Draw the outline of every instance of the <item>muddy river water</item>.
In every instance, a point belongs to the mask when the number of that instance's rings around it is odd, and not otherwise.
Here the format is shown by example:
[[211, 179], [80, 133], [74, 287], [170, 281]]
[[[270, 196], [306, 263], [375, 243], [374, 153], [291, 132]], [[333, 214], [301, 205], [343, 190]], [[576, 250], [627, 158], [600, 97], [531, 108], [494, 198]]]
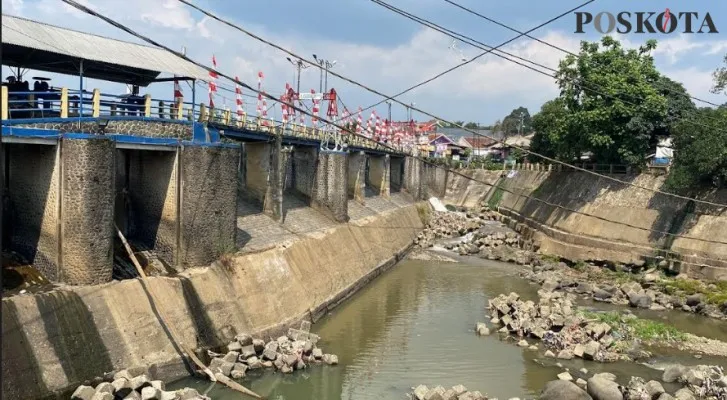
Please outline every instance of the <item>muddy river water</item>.
[[[242, 383], [270, 400], [360, 400], [405, 399], [411, 387], [421, 384], [450, 387], [459, 383], [493, 397], [508, 399], [512, 397], [535, 398], [546, 382], [553, 380], [562, 369], [554, 365], [557, 360], [543, 359], [543, 350], [535, 351], [520, 348], [496, 335], [477, 337], [474, 332], [475, 322], [488, 322], [486, 308], [487, 300], [502, 293], [517, 292], [524, 298], [536, 299], [537, 287], [518, 277], [519, 267], [510, 264], [474, 259], [466, 259], [459, 263], [406, 260], [374, 281], [312, 327], [322, 337], [319, 346], [329, 353], [338, 354], [340, 364], [336, 366], [316, 365], [290, 375], [269, 372], [248, 375]], [[639, 314], [646, 318], [663, 319], [687, 332], [723, 340], [727, 339], [727, 324], [677, 311], [656, 313], [646, 311]], [[577, 370], [584, 367], [593, 372], [607, 371], [617, 374], [621, 383], [627, 383], [630, 376], [637, 375], [648, 380], [658, 378], [662, 372], [636, 363], [600, 364], [581, 360], [561, 361], [578, 378]], [[167, 386], [171, 389], [191, 386], [215, 399], [241, 399], [246, 398], [219, 385], [188, 378]], [[652, 362], [679, 362], [687, 365], [708, 363], [724, 365], [724, 359], [695, 359], [692, 355], [675, 352], [662, 352]], [[603, 304], [583, 303], [598, 308], [608, 308]]]

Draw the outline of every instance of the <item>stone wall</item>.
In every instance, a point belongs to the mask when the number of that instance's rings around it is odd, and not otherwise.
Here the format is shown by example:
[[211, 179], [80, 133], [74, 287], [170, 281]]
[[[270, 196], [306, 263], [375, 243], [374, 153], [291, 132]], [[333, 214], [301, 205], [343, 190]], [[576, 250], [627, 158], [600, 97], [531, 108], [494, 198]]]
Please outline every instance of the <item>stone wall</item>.
[[[727, 279], [727, 244], [704, 242], [727, 237], [727, 218], [722, 211], [703, 207], [689, 208], [686, 201], [581, 172], [566, 171], [560, 172], [518, 171], [513, 178], [501, 178], [501, 171], [477, 171], [475, 176], [482, 182], [495, 184], [514, 193], [510, 193], [457, 177], [453, 178], [448, 191], [447, 201], [458, 205], [472, 205], [478, 199], [495, 203], [512, 217], [544, 233], [551, 242], [546, 245], [568, 258], [597, 259], [602, 254], [608, 254], [611, 260], [623, 262], [643, 261], [658, 254], [669, 252], [672, 257], [681, 262], [681, 270], [694, 276], [715, 279]], [[651, 189], [663, 189], [664, 176], [642, 175], [613, 175], [618, 179]], [[710, 194], [709, 199], [721, 203], [727, 202], [727, 191]], [[696, 238], [677, 238], [668, 233]], [[546, 202], [540, 202], [523, 196], [531, 196]]]
[[355, 152], [348, 155], [348, 198], [353, 199], [360, 202], [364, 202], [366, 156], [365, 152]]
[[[133, 120], [109, 120], [108, 124], [103, 132], [107, 134], [120, 134], [160, 138], [178, 138], [184, 140], [192, 140], [192, 124], [188, 122], [175, 122], [155, 121]], [[100, 134], [102, 131], [97, 122], [81, 122], [80, 127], [77, 120], [69, 120], [67, 121], [43, 122], [21, 124], [15, 125], [18, 127], [57, 130], [61, 133], [73, 133]]]
[[245, 143], [245, 153], [244, 158], [246, 163], [245, 170], [245, 182], [247, 191], [262, 203], [264, 202], [268, 191], [272, 161], [271, 160], [273, 152], [275, 146], [268, 143]]
[[446, 168], [430, 164], [426, 164], [425, 167], [426, 182], [428, 193], [433, 196], [441, 198], [445, 196], [447, 187], [448, 171]]
[[128, 226], [127, 238], [135, 244], [154, 250], [157, 256], [171, 266], [176, 265], [176, 254], [178, 233], [177, 180], [177, 152], [163, 151], [133, 150], [123, 150], [129, 160], [128, 167], [128, 185], [127, 189], [128, 197], [118, 197], [117, 201], [128, 200], [130, 222]]
[[403, 186], [404, 170], [404, 157], [390, 157], [390, 193], [400, 192]]
[[3, 144], [5, 155], [9, 169], [8, 173], [7, 192], [9, 207], [3, 221], [3, 231], [9, 235], [3, 245], [18, 253], [35, 266], [44, 276], [53, 281], [59, 280], [59, 248], [60, 166], [59, 162], [60, 146], [21, 144]]
[[293, 154], [293, 180], [295, 190], [305, 196], [309, 199], [313, 197], [316, 175], [316, 171], [318, 160], [318, 150], [314, 147], [296, 147]]
[[426, 186], [423, 181], [424, 177], [424, 163], [420, 160], [413, 157], [408, 157], [405, 159], [404, 184], [404, 190], [411, 194], [415, 200], [421, 200], [427, 198]]
[[222, 254], [234, 251], [236, 243], [236, 216], [238, 191], [237, 182], [237, 173], [240, 148], [196, 146], [184, 146], [181, 151], [180, 161], [182, 166], [182, 187], [179, 260], [178, 264], [185, 267], [206, 265], [215, 260]]
[[369, 155], [369, 168], [368, 177], [369, 181], [365, 183], [374, 189], [377, 194], [384, 197], [388, 197], [390, 194], [390, 159], [389, 155]]
[[338, 222], [347, 222], [349, 218], [348, 213], [348, 166], [347, 153], [343, 152], [321, 151], [318, 155], [318, 161], [316, 170], [314, 188], [311, 199], [311, 206], [321, 210], [332, 217], [332, 219]]
[[112, 262], [114, 233], [114, 194], [115, 176], [114, 157], [114, 141], [104, 138], [78, 140], [65, 138], [62, 143], [62, 160], [63, 164], [62, 183], [62, 204], [61, 208], [62, 220], [61, 236], [62, 240], [62, 270], [60, 281], [70, 284], [79, 285], [97, 284], [110, 281], [112, 274]]
[[[414, 204], [362, 220], [340, 225], [319, 235], [301, 235], [288, 246], [235, 257], [225, 266], [216, 264], [209, 268], [185, 271], [176, 277], [150, 277], [146, 284], [157, 296], [170, 325], [179, 333], [184, 344], [191, 348], [207, 348], [224, 345], [237, 334], [244, 332], [269, 337], [303, 318], [319, 318], [399, 259], [423, 227]], [[131, 367], [149, 367], [152, 378], [169, 379], [185, 374], [179, 356], [150, 304], [140, 279], [115, 282], [101, 286], [61, 288], [51, 292], [2, 299], [2, 399], [37, 398], [75, 386], [104, 372]]]

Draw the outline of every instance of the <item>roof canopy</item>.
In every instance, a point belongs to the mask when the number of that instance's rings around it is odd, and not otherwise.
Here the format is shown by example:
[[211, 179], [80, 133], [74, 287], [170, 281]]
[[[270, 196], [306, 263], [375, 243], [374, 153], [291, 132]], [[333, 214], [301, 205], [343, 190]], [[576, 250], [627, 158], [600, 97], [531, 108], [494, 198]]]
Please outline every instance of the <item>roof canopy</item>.
[[207, 71], [165, 50], [76, 31], [13, 16], [2, 15], [2, 61], [4, 65], [65, 74], [78, 75], [81, 62], [83, 59], [83, 75], [91, 78], [146, 86], [155, 80], [162, 73], [197, 79], [205, 79], [209, 76]]

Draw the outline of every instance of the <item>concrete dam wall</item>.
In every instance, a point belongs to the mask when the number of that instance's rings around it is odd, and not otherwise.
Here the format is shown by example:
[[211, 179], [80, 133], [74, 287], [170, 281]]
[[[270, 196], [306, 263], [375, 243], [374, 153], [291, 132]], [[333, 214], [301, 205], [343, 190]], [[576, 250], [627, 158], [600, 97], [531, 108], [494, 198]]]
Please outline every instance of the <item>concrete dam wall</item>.
[[[191, 348], [208, 348], [224, 345], [238, 333], [271, 333], [303, 318], [315, 319], [394, 263], [423, 227], [415, 205], [411, 204], [310, 234], [297, 236], [295, 240], [265, 251], [228, 257], [210, 267], [187, 269], [175, 277], [151, 277], [146, 281], [158, 298], [165, 313], [185, 344]], [[64, 390], [109, 371], [136, 366], [149, 368], [151, 375], [164, 380], [185, 373], [178, 354], [150, 304], [147, 293], [140, 280], [133, 279], [92, 286], [62, 287], [47, 293], [11, 297], [2, 300], [3, 398], [12, 399], [40, 398]]]
[[[502, 178], [502, 171], [480, 171], [463, 171], [481, 182], [475, 182], [453, 174], [448, 181], [446, 201], [451, 204], [472, 206], [483, 200], [500, 207], [502, 213], [532, 230], [543, 251], [572, 259], [610, 260], [627, 263], [641, 263], [648, 259], [645, 255], [669, 254], [667, 258], [674, 257], [682, 271], [696, 277], [715, 279], [727, 279], [727, 245], [685, 238], [677, 238], [670, 234], [694, 237], [699, 239], [727, 241], [727, 217], [724, 210], [705, 206], [580, 172], [518, 171], [513, 178]], [[652, 189], [662, 189], [665, 177], [646, 174], [634, 175], [613, 175], [618, 179]], [[707, 200], [723, 203], [727, 201], [727, 191], [711, 194]], [[550, 205], [517, 195], [527, 195], [544, 200]], [[517, 194], [507, 193], [494, 186], [504, 188]], [[564, 208], [592, 215], [588, 216], [569, 211]]]

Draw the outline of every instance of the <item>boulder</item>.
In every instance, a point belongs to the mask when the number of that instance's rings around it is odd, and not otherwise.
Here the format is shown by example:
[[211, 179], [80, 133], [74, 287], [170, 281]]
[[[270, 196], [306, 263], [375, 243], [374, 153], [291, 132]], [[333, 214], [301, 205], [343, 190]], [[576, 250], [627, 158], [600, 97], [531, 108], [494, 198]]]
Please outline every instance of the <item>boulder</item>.
[[424, 399], [425, 400], [444, 400], [443, 396], [446, 391], [442, 386], [438, 386], [436, 387], [431, 389], [425, 394]]
[[93, 387], [89, 386], [81, 385], [75, 390], [71, 396], [71, 400], [90, 400], [95, 396], [96, 391]]
[[628, 294], [629, 298], [629, 305], [632, 307], [644, 308], [647, 309], [651, 307], [652, 301], [651, 297], [644, 292], [632, 292]]
[[253, 345], [246, 345], [241, 348], [239, 358], [241, 360], [247, 359], [256, 355], [256, 353], [255, 349]]
[[673, 396], [667, 393], [663, 393], [656, 399], [659, 400], [675, 400]]
[[237, 352], [239, 353], [242, 347], [242, 346], [238, 341], [234, 341], [230, 343], [229, 343], [227, 347], [228, 351], [231, 352]]
[[575, 287], [574, 291], [579, 294], [588, 294], [592, 292], [593, 291], [593, 287], [590, 283], [584, 282], [579, 282], [577, 286]]
[[555, 354], [552, 351], [548, 350], [544, 353], [544, 355], [545, 357], [550, 358], [555, 358]]
[[196, 400], [200, 398], [202, 398], [201, 397], [200, 393], [196, 390], [191, 388], [185, 388], [177, 391], [177, 395], [178, 395], [180, 400]]
[[526, 340], [522, 340], [518, 342], [518, 346], [521, 347], [528, 347], [529, 345], [529, 344]]
[[548, 292], [551, 292], [556, 290], [559, 286], [559, 282], [553, 279], [547, 279], [543, 282], [542, 287], [542, 289]]
[[573, 354], [575, 357], [584, 358], [585, 346], [581, 344], [577, 344], [574, 349], [573, 352]]
[[103, 382], [98, 385], [97, 385], [95, 389], [96, 393], [113, 393], [114, 391], [114, 386], [109, 382]]
[[456, 395], [458, 396], [466, 392], [467, 392], [467, 388], [465, 386], [461, 385], [455, 385], [457, 386], [453, 386], [452, 388]]
[[146, 387], [151, 386], [151, 382], [149, 378], [146, 374], [142, 374], [140, 375], [135, 377], [130, 380], [130, 387], [138, 392], [141, 392], [144, 387]]
[[597, 357], [598, 353], [600, 349], [600, 343], [596, 341], [591, 341], [584, 346], [583, 358], [589, 360], [595, 360]]
[[226, 376], [229, 376], [233, 367], [235, 363], [227, 361], [221, 358], [217, 357], [211, 360], [209, 367], [212, 371], [216, 373], [218, 372]]
[[482, 336], [486, 336], [490, 334], [490, 330], [487, 328], [486, 324], [482, 323], [477, 323], [476, 326], [476, 331], [478, 335]]
[[557, 375], [558, 379], [568, 381], [573, 381], [573, 377], [572, 376], [569, 372], [565, 371], [567, 372], [563, 372]]
[[561, 380], [554, 380], [556, 381], [551, 381], [546, 384], [544, 389], [539, 396], [539, 400], [592, 400], [591, 396], [572, 382]]
[[276, 351], [270, 348], [266, 348], [263, 352], [262, 357], [266, 360], [273, 361], [277, 358], [278, 354]]
[[[123, 396], [123, 400], [141, 400], [141, 395], [137, 392], [132, 390], [131, 392], [124, 397]], [[117, 399], [120, 398], [118, 394], [117, 393], [114, 397]], [[198, 398], [193, 398], [196, 399]]]
[[158, 389], [151, 386], [142, 389], [141, 394], [141, 399], [144, 400], [159, 400], [161, 396], [161, 391]]
[[686, 299], [686, 305], [690, 306], [691, 307], [695, 307], [700, 304], [703, 300], [703, 296], [700, 294], [695, 294], [688, 296]]
[[234, 363], [235, 362], [238, 360], [239, 353], [237, 352], [231, 351], [227, 353], [222, 357], [223, 361]]
[[292, 367], [293, 366], [297, 363], [297, 356], [293, 354], [287, 354], [283, 356], [283, 362], [287, 365]]
[[337, 365], [338, 363], [338, 359], [337, 355], [331, 354], [324, 354], [323, 359], [324, 362], [329, 365]]
[[601, 372], [603, 373], [598, 373], [593, 375], [593, 378], [596, 378], [608, 380], [614, 382], [615, 382], [617, 378], [615, 375], [615, 374], [607, 372]]
[[602, 377], [595, 376], [587, 380], [587, 392], [594, 400], [622, 400], [624, 399], [617, 383], [609, 379]]
[[255, 356], [250, 358], [247, 361], [248, 369], [253, 370], [259, 369], [263, 368], [263, 367], [262, 363], [258, 357]]
[[576, 386], [577, 384], [580, 388], [585, 390], [587, 386], [587, 382], [583, 379], [582, 378], [578, 378], [576, 381]]
[[251, 335], [245, 334], [238, 334], [235, 338], [235, 339], [240, 345], [244, 347], [245, 346], [252, 345], [253, 341], [253, 339]]
[[631, 281], [621, 284], [620, 288], [622, 292], [628, 296], [630, 293], [635, 292], [639, 292], [643, 289], [642, 288], [640, 284], [636, 282]]
[[681, 378], [687, 371], [687, 368], [681, 365], [677, 364], [672, 364], [674, 365], [669, 365], [665, 367], [662, 377], [662, 381], [669, 383], [675, 382]]
[[564, 349], [560, 351], [557, 356], [558, 359], [570, 360], [574, 358], [574, 353], [572, 350], [568, 349]]
[[593, 297], [598, 300], [605, 300], [610, 299], [613, 295], [609, 292], [600, 288], [597, 288], [593, 290]]
[[443, 400], [458, 400], [458, 396], [455, 391], [451, 388], [449, 389], [447, 389], [442, 396]]
[[661, 383], [657, 381], [651, 380], [645, 384], [646, 391], [649, 395], [651, 400], [657, 400], [665, 391]]
[[116, 380], [122, 378], [126, 379], [130, 381], [133, 377], [133, 375], [127, 370], [125, 369], [118, 372], [113, 375], [113, 379]]
[[263, 340], [259, 339], [253, 339], [252, 344], [256, 354], [260, 354], [264, 350], [265, 344], [265, 343]]
[[690, 368], [683, 374], [682, 379], [691, 385], [698, 386], [702, 386], [706, 378], [706, 376], [704, 372], [695, 368]]
[[311, 353], [314, 358], [317, 359], [322, 359], [323, 355], [323, 353], [321, 349], [319, 348], [314, 348]]
[[414, 399], [419, 400], [424, 400], [424, 396], [426, 395], [429, 390], [427, 386], [423, 385], [418, 385], [414, 390]]
[[677, 400], [696, 400], [695, 396], [694, 395], [690, 390], [686, 388], [682, 388], [675, 392], [673, 397]]

